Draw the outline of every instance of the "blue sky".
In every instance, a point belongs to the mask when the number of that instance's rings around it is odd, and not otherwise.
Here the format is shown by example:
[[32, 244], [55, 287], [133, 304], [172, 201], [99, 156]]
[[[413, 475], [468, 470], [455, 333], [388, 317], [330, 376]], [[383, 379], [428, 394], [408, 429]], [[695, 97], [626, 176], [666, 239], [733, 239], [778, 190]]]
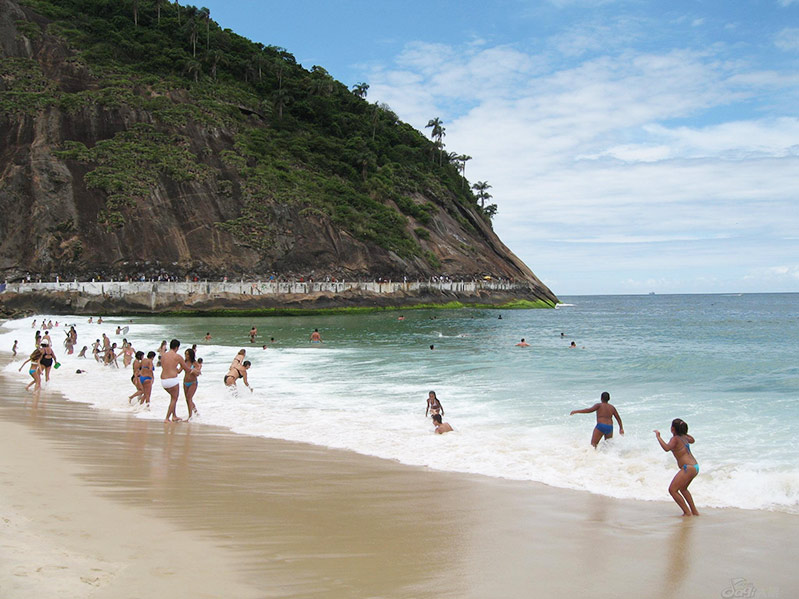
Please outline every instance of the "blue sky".
[[799, 292], [799, 0], [728, 0], [652, 2], [630, 0], [348, 1], [297, 0], [287, 3], [252, 0], [206, 0], [215, 21], [255, 41], [287, 48], [306, 69], [318, 64], [348, 86], [363, 81], [370, 85], [368, 100], [386, 103], [403, 119], [423, 132], [430, 117], [444, 120], [446, 149], [473, 156], [465, 172], [470, 181], [487, 180], [499, 209], [493, 225], [503, 241], [559, 295], [607, 293]]

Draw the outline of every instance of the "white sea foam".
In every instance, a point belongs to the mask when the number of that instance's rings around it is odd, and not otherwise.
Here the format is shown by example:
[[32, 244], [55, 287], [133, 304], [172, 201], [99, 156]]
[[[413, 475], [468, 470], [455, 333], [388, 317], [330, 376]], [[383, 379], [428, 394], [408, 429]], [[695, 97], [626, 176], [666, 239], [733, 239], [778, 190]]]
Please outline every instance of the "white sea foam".
[[[199, 346], [198, 354], [205, 362], [195, 401], [200, 412], [199, 422], [223, 426], [237, 433], [318, 444], [434, 469], [532, 481], [616, 497], [645, 500], [667, 500], [666, 488], [677, 470], [673, 458], [658, 448], [649, 422], [656, 416], [665, 428], [669, 422], [654, 410], [668, 401], [674, 410], [683, 398], [643, 396], [635, 406], [620, 407], [629, 434], [601, 444], [596, 452], [589, 445], [593, 416], [568, 416], [568, 409], [592, 403], [577, 393], [553, 398], [545, 377], [530, 371], [520, 383], [510, 379], [529, 368], [532, 360], [581, 360], [580, 354], [547, 341], [526, 352], [516, 350], [493, 366], [464, 349], [441, 354], [404, 348], [312, 346], [249, 348], [251, 393], [240, 383], [234, 392], [221, 382], [238, 347], [211, 344]], [[695, 447], [702, 470], [692, 487], [698, 506], [768, 509], [799, 513], [799, 470], [781, 455], [757, 464], [730, 453], [722, 442], [705, 443], [699, 439]], [[50, 333], [62, 368], [52, 374], [47, 388], [63, 393], [69, 400], [84, 402], [103, 410], [134, 413], [136, 418], [163, 419], [167, 409], [167, 395], [156, 382], [150, 412], [129, 404], [127, 396], [134, 391], [129, 370], [104, 367], [93, 360], [67, 356], [61, 344], [65, 329], [63, 324]], [[21, 340], [19, 358], [4, 369], [4, 374], [24, 384], [29, 378], [16, 370], [34, 343], [31, 318], [8, 322], [0, 338], [0, 349], [7, 351], [15, 339]], [[155, 350], [161, 340], [177, 334], [168, 324], [134, 320], [127, 336], [137, 349]], [[435, 389], [456, 432], [437, 437], [424, 415], [425, 399], [429, 389]], [[113, 334], [117, 325], [127, 324], [127, 319], [109, 318], [103, 325], [87, 324], [84, 319], [69, 316], [67, 323], [78, 323], [79, 348], [106, 333], [119, 344], [122, 338]], [[185, 404], [181, 398], [178, 414], [185, 417]], [[490, 343], [477, 333], [475, 343]], [[681, 410], [694, 409], [687, 402]]]

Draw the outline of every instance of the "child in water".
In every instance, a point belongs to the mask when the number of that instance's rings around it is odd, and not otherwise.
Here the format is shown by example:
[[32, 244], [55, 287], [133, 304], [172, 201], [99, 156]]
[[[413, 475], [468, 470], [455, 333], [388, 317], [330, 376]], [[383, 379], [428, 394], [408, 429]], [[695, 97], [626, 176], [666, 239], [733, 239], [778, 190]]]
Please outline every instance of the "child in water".
[[442, 406], [436, 395], [435, 391], [430, 391], [428, 396], [425, 414], [426, 418], [428, 415], [428, 413], [432, 415], [439, 414], [443, 416], [444, 415], [444, 411]]
[[699, 473], [699, 466], [690, 449], [690, 444], [695, 442], [694, 438], [688, 434], [688, 425], [680, 418], [673, 420], [671, 427], [672, 437], [668, 443], [664, 442], [659, 431], [654, 430], [657, 439], [663, 450], [672, 452], [678, 464], [679, 471], [674, 477], [668, 489], [671, 496], [683, 511], [683, 516], [699, 516], [691, 494], [688, 490], [688, 486]]

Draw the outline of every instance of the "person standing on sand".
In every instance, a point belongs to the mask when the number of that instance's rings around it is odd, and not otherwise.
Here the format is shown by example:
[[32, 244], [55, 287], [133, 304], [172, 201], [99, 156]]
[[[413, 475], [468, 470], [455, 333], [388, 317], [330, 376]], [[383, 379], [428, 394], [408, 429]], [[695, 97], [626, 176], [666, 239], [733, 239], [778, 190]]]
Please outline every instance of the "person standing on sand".
[[601, 397], [601, 402], [596, 404], [589, 408], [571, 411], [570, 415], [596, 412], [597, 423], [593, 432], [591, 443], [595, 449], [599, 442], [602, 438], [609, 439], [613, 437], [613, 416], [618, 421], [620, 434], [624, 436], [624, 431], [622, 421], [615, 407], [610, 402], [610, 396], [609, 392], [602, 392]]
[[177, 352], [180, 346], [180, 342], [176, 339], [170, 341], [169, 349], [161, 357], [161, 386], [166, 390], [170, 397], [170, 404], [165, 418], [165, 422], [177, 422], [182, 420], [176, 416], [176, 406], [179, 398], [180, 382], [179, 373], [189, 369], [184, 359]]
[[322, 343], [321, 335], [320, 334], [316, 328], [315, 328], [311, 335], [310, 336], [310, 342], [313, 343]]
[[435, 434], [443, 434], [447, 432], [451, 432], [454, 430], [449, 423], [442, 422], [442, 418], [440, 414], [433, 414], [432, 418], [435, 428]]
[[439, 414], [443, 415], [444, 411], [442, 406], [436, 395], [435, 391], [430, 391], [427, 400], [425, 415], [426, 418], [429, 412], [431, 415], [435, 415]]
[[664, 442], [658, 429], [653, 431], [662, 449], [667, 452], [671, 451], [678, 463], [678, 472], [674, 477], [668, 489], [670, 495], [682, 510], [684, 516], [699, 516], [691, 494], [688, 490], [688, 486], [699, 473], [699, 466], [690, 449], [690, 444], [695, 442], [694, 438], [688, 434], [688, 424], [679, 418], [673, 420], [671, 427], [672, 437], [668, 443]]

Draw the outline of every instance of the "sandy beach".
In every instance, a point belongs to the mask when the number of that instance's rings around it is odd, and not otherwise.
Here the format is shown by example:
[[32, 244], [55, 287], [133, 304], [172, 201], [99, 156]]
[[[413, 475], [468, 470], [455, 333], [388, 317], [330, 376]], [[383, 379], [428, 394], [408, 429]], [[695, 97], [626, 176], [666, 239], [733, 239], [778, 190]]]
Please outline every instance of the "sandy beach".
[[734, 591], [757, 592], [746, 596], [790, 598], [799, 595], [799, 580], [791, 570], [799, 549], [796, 516], [759, 511], [704, 509], [701, 518], [682, 519], [674, 503], [626, 501], [528, 483], [440, 472], [313, 446], [243, 436], [198, 423], [165, 424], [90, 409], [46, 390], [38, 394], [24, 392], [25, 378], [0, 377], [0, 596], [11, 599], [33, 597], [449, 597], [731, 597]]

